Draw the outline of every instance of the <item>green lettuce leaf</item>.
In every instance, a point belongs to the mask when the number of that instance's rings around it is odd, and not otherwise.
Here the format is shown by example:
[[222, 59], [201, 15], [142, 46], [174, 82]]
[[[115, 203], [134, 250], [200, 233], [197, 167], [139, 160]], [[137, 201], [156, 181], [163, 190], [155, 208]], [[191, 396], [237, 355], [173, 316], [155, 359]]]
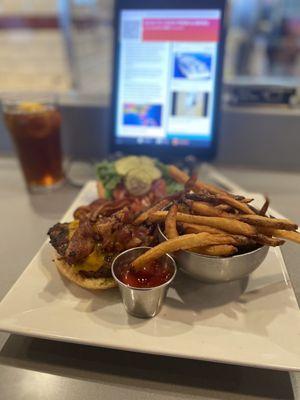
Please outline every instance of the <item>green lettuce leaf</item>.
[[104, 160], [96, 165], [96, 171], [98, 179], [101, 181], [105, 189], [107, 198], [112, 198], [112, 193], [116, 186], [120, 183], [122, 178], [120, 177], [116, 171], [115, 167], [114, 162], [110, 162], [106, 160]]

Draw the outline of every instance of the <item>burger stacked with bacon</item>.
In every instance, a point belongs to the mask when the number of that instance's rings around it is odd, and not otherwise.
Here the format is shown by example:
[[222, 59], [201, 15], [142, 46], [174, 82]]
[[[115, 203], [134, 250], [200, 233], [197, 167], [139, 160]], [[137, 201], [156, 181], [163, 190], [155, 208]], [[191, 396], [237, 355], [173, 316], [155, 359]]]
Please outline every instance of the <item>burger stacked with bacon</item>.
[[56, 265], [60, 272], [67, 278], [80, 286], [90, 289], [106, 289], [116, 286], [111, 274], [111, 263], [115, 256], [127, 249], [139, 246], [151, 246], [157, 243], [154, 233], [156, 226], [149, 224], [141, 224], [140, 217], [144, 210], [160, 203], [162, 198], [165, 205], [173, 194], [183, 188], [168, 176], [167, 166], [147, 157], [138, 157], [132, 156], [120, 159], [114, 162], [104, 161], [98, 165], [98, 186], [99, 198], [88, 205], [79, 207], [74, 213], [74, 220], [67, 223], [58, 223], [48, 230], [50, 242], [56, 251], [55, 258]]

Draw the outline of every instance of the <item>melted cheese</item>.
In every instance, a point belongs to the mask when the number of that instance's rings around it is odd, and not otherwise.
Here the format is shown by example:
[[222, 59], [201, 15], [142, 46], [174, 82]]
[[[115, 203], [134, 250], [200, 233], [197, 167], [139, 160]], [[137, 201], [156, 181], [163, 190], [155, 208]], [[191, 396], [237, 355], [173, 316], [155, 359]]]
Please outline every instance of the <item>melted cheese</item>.
[[[75, 268], [77, 272], [78, 271], [82, 270], [87, 271], [97, 271], [104, 263], [105, 259], [104, 254], [102, 254], [98, 246], [97, 246], [93, 252], [81, 263], [75, 264], [73, 264], [73, 268]], [[79, 220], [75, 220], [70, 222], [68, 227], [69, 231], [69, 240], [71, 239], [74, 233], [77, 229], [79, 226]]]
[[74, 220], [70, 222], [68, 226], [69, 232], [68, 236], [69, 240], [71, 239], [74, 233], [79, 226], [79, 220]]
[[92, 271], [97, 271], [104, 263], [104, 255], [97, 250], [94, 250], [86, 259], [84, 262], [77, 264], [73, 265], [74, 268], [79, 271], [79, 270]]

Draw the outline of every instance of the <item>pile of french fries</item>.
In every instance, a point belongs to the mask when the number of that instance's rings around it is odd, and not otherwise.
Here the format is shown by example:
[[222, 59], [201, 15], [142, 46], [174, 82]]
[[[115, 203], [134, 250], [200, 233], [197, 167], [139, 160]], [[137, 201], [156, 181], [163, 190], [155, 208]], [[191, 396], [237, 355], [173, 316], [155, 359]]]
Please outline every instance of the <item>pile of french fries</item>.
[[[175, 166], [171, 165], [168, 172], [172, 178], [185, 186], [185, 190], [172, 198], [165, 198], [136, 218], [135, 223], [139, 224], [149, 221], [164, 224], [164, 233], [168, 240], [154, 247], [136, 259], [132, 264], [134, 268], [139, 269], [146, 263], [167, 253], [182, 250], [188, 250], [204, 255], [226, 257], [247, 252], [263, 245], [274, 246], [283, 245], [284, 238], [300, 244], [300, 234], [297, 230], [298, 226], [289, 220], [276, 218], [266, 215], [269, 205], [269, 198], [265, 200], [263, 207], [259, 210], [251, 205], [252, 199], [234, 195], [211, 185], [190, 177]], [[171, 202], [171, 206], [164, 210]]]

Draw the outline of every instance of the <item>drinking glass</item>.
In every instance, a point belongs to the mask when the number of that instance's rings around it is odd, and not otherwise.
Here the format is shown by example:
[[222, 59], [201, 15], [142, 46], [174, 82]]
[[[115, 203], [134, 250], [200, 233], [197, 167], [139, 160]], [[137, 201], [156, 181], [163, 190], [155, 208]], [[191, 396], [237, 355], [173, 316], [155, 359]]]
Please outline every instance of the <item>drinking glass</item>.
[[2, 106], [4, 118], [7, 128], [13, 140], [27, 186], [29, 191], [38, 192], [47, 191], [59, 187], [64, 180], [60, 134], [61, 122], [61, 116], [56, 103], [54, 95], [23, 95], [6, 95], [2, 96]]

